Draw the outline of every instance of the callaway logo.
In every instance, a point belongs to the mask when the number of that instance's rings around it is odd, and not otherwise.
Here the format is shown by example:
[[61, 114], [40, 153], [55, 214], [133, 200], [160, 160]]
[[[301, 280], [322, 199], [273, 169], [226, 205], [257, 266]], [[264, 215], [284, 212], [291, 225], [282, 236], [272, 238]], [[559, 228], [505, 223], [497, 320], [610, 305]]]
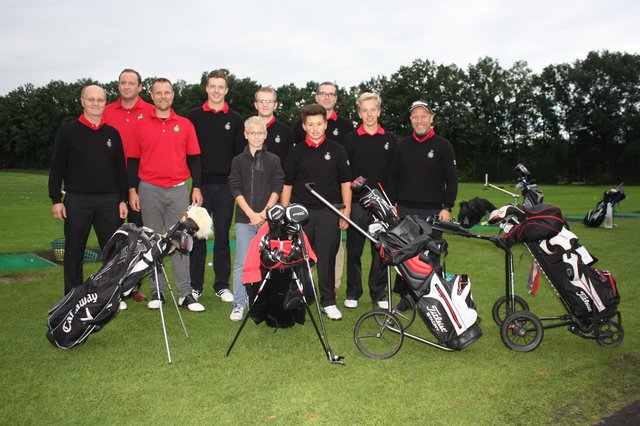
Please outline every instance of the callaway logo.
[[434, 327], [442, 332], [448, 332], [448, 331], [443, 322], [442, 316], [438, 310], [437, 306], [428, 306], [427, 309], [427, 315], [429, 319]]
[[583, 302], [585, 305], [588, 311], [588, 312], [592, 312], [592, 309], [589, 297], [582, 291], [580, 291], [577, 295]]
[[[70, 310], [66, 317], [65, 316], [64, 322], [62, 328], [65, 333], [71, 332], [71, 324], [76, 313], [83, 307], [89, 303], [94, 303], [97, 301], [98, 297], [97, 293], [90, 293], [78, 301], [78, 302], [74, 307], [74, 309]], [[87, 307], [87, 317], [91, 317], [88, 311]]]

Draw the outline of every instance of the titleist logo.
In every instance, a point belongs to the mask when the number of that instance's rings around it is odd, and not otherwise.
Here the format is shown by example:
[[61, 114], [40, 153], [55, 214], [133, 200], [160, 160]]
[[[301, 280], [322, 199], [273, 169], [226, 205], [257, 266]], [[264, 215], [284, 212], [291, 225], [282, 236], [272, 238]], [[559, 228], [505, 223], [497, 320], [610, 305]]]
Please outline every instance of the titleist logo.
[[444, 324], [442, 316], [439, 311], [436, 305], [432, 306], [427, 306], [427, 316], [434, 327], [438, 330], [442, 332], [449, 332]]

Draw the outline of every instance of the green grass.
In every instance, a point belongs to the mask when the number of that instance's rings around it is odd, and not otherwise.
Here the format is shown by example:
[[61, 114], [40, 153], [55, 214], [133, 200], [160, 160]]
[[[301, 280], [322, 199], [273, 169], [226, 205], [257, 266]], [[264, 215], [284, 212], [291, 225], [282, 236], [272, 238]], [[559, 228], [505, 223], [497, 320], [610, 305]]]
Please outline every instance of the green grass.
[[[469, 273], [485, 336], [461, 352], [447, 353], [406, 339], [398, 355], [381, 362], [364, 357], [353, 344], [353, 328], [357, 318], [370, 308], [365, 296], [356, 311], [343, 310], [344, 320], [326, 323], [333, 352], [345, 356], [345, 367], [330, 365], [326, 360], [311, 324], [278, 330], [248, 322], [229, 358], [223, 356], [239, 325], [228, 320], [231, 307], [214, 297], [208, 284], [202, 301], [208, 310], [201, 314], [182, 312], [191, 338], [186, 339], [171, 304], [165, 310], [174, 363], [167, 365], [159, 314], [134, 301], [100, 332], [89, 337], [85, 345], [68, 351], [54, 349], [44, 337], [46, 311], [61, 297], [63, 288], [61, 268], [0, 275], [0, 352], [2, 392], [0, 396], [0, 419], [3, 424], [361, 424], [591, 424], [640, 397], [640, 366], [637, 307], [640, 301], [637, 279], [637, 243], [640, 219], [623, 219], [614, 230], [584, 228], [580, 223], [572, 224], [582, 243], [600, 260], [599, 265], [613, 271], [621, 291], [625, 341], [616, 349], [607, 349], [568, 333], [564, 328], [547, 330], [540, 346], [531, 353], [518, 353], [505, 348], [490, 314], [493, 303], [505, 290], [502, 253], [486, 242], [450, 237], [449, 272]], [[45, 175], [16, 172], [0, 172], [0, 253], [30, 252], [49, 249], [50, 240], [62, 235], [62, 224], [51, 218]], [[595, 205], [605, 187], [543, 186], [547, 201], [560, 205], [566, 215], [582, 214]], [[531, 259], [516, 248], [517, 289], [537, 314], [559, 313], [561, 309], [550, 288], [544, 283], [536, 297], [526, 295], [525, 282]], [[481, 184], [462, 184], [459, 201], [477, 195], [502, 205], [510, 200], [495, 191], [483, 191]], [[621, 211], [640, 211], [640, 187], [627, 187], [628, 199], [621, 204]], [[427, 330], [418, 319], [410, 331], [428, 337]], [[97, 270], [99, 264], [88, 264], [84, 275]], [[212, 283], [211, 271], [207, 271], [207, 282]], [[338, 301], [344, 300], [344, 283]]]

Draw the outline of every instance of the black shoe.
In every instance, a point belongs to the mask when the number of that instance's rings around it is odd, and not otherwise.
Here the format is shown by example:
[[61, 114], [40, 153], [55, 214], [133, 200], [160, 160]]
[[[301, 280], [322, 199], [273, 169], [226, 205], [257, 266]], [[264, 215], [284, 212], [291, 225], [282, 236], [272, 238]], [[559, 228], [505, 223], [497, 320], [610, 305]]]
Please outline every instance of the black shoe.
[[188, 294], [184, 297], [180, 297], [178, 301], [179, 305], [193, 312], [201, 312], [205, 310], [204, 306], [199, 303], [197, 299], [198, 296], [195, 294], [195, 291], [191, 291], [193, 292]]

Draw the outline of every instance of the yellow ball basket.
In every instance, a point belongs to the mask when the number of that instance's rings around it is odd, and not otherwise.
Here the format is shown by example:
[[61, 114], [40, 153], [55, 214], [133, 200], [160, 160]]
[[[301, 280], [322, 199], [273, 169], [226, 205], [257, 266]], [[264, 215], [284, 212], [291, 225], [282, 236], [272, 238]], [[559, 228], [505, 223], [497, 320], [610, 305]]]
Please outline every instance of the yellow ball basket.
[[[54, 255], [56, 262], [63, 262], [64, 258], [65, 246], [65, 239], [63, 238], [52, 240], [51, 245]], [[97, 261], [98, 253], [94, 251], [89, 249], [85, 249], [83, 260], [84, 263], [93, 262]]]

